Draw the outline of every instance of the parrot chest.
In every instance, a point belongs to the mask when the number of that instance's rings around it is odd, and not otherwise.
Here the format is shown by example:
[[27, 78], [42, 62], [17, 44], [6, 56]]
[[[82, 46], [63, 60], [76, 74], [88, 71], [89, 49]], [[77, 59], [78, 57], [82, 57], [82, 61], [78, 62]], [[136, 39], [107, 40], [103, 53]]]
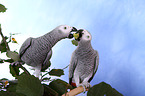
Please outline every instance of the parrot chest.
[[75, 55], [77, 56], [77, 64], [75, 70], [76, 74], [77, 73], [81, 79], [82, 80], [88, 76], [92, 73], [93, 73], [94, 68], [94, 64], [96, 55], [96, 53], [92, 52], [84, 54], [79, 54]]
[[91, 73], [94, 67], [93, 59], [89, 58], [87, 58], [80, 60], [79, 58], [78, 61], [76, 68], [76, 71], [79, 71], [77, 73], [81, 76], [85, 74], [87, 75]]

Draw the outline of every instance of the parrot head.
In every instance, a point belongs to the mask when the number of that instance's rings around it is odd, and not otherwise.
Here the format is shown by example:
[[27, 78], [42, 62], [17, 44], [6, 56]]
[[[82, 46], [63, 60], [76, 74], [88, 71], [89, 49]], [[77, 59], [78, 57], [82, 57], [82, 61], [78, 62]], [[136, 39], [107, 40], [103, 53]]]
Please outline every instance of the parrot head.
[[66, 25], [60, 25], [58, 28], [58, 32], [62, 35], [67, 38], [71, 38], [69, 39], [73, 38], [73, 36], [72, 32], [76, 31], [78, 30], [74, 27], [73, 27]]
[[81, 40], [86, 41], [91, 41], [92, 37], [90, 33], [86, 30], [85, 29], [81, 29], [79, 30], [75, 33], [73, 35], [76, 41], [83, 41]]

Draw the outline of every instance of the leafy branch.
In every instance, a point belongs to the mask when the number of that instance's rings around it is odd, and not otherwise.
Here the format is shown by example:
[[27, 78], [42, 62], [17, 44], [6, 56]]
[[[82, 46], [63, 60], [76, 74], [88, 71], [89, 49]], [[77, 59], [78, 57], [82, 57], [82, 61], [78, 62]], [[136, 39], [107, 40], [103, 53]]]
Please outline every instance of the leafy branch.
[[10, 49], [7, 42], [6, 43], [6, 38], [4, 36], [2, 32], [1, 25], [0, 23], [0, 34], [2, 38], [4, 43], [5, 43], [7, 50], [10, 51]]
[[[16, 65], [18, 66], [14, 66], [10, 65], [9, 67], [10, 69], [10, 73], [14, 78], [15, 76], [15, 80], [9, 80], [5, 78], [1, 79], [0, 80], [0, 96], [62, 96], [73, 96], [83, 92], [84, 91], [83, 87], [78, 87], [74, 89], [73, 88], [73, 87], [66, 82], [60, 79], [51, 79], [51, 76], [56, 76], [60, 77], [60, 76], [64, 75], [64, 69], [66, 69], [69, 65], [62, 69], [54, 69], [47, 71], [43, 71], [44, 75], [41, 76], [41, 80], [30, 74], [28, 70], [20, 64]], [[2, 32], [1, 23], [0, 26], [0, 34], [2, 38], [2, 40], [0, 43], [0, 51], [1, 53], [6, 52], [6, 56], [11, 59], [4, 60], [6, 59], [0, 59], [0, 64], [6, 62], [12, 63], [16, 61], [20, 61], [20, 59], [18, 53], [14, 51], [15, 52], [10, 51], [10, 47], [9, 47], [8, 43], [13, 42], [11, 43], [16, 43], [18, 42], [14, 39], [16, 38], [11, 38], [12, 36], [17, 34], [10, 34], [10, 37], [4, 36]], [[124, 96], [108, 84], [104, 82], [102, 82], [100, 83], [95, 85], [89, 89], [88, 90], [87, 96], [105, 96], [103, 95], [110, 96]], [[3, 12], [3, 13], [6, 12], [7, 9], [4, 5], [0, 4], [0, 13]], [[78, 42], [74, 41], [71, 42], [76, 46], [78, 45]], [[24, 72], [20, 74], [20, 67]], [[43, 84], [43, 82], [46, 82], [50, 84]], [[71, 89], [72, 90], [68, 92], [67, 89]], [[9, 40], [7, 43], [7, 39], [9, 38]], [[49, 77], [47, 76], [49, 73]]]
[[0, 4], [0, 13], [3, 12], [3, 13], [6, 12], [7, 9], [4, 5]]

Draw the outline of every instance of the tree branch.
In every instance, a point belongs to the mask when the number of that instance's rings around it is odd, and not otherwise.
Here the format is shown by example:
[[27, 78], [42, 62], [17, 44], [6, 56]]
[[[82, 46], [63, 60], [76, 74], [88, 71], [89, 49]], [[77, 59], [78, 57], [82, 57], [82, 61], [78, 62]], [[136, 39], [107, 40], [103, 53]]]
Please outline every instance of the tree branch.
[[27, 69], [20, 64], [17, 65], [28, 75], [30, 75], [30, 73], [26, 70]]
[[84, 88], [81, 86], [79, 87], [78, 87], [62, 95], [63, 96], [74, 96], [83, 92], [84, 92]]
[[6, 40], [2, 32], [1, 25], [0, 26], [0, 34], [5, 44], [8, 51], [10, 51], [10, 49], [7, 42], [6, 41]]

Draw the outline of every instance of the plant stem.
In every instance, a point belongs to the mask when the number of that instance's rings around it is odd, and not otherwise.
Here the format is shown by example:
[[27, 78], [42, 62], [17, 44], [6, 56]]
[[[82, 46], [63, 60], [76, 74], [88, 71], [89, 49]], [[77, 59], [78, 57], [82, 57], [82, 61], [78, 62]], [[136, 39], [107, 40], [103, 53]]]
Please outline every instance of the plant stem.
[[10, 49], [7, 42], [6, 41], [6, 40], [2, 32], [1, 25], [0, 28], [0, 34], [5, 44], [8, 51], [10, 51]]
[[48, 74], [50, 73], [48, 72], [44, 74], [41, 78], [42, 81], [43, 77], [47, 75]]
[[67, 66], [63, 68], [63, 70], [67, 68], [68, 67], [70, 66], [68, 64]]
[[30, 73], [26, 70], [27, 69], [20, 64], [17, 65], [28, 75], [30, 75]]

